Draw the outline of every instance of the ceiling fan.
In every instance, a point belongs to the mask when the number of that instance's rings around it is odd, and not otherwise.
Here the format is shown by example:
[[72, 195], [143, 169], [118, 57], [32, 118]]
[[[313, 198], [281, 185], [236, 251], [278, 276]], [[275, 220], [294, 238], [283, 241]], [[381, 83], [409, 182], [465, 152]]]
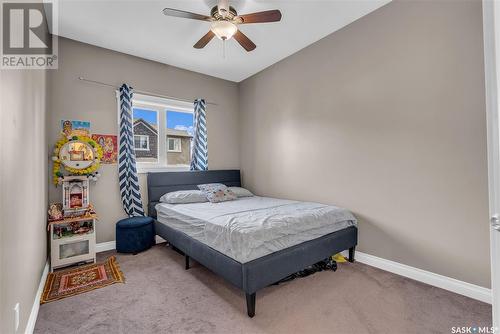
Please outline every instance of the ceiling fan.
[[219, 0], [218, 5], [213, 7], [209, 16], [199, 14], [170, 8], [163, 9], [163, 15], [211, 22], [211, 28], [208, 33], [201, 38], [198, 42], [194, 44], [194, 48], [201, 49], [205, 47], [215, 36], [224, 41], [234, 38], [245, 50], [249, 52], [255, 49], [256, 45], [245, 35], [238, 29], [238, 25], [243, 24], [258, 23], [277, 22], [281, 20], [282, 15], [279, 10], [271, 10], [242, 15], [238, 15], [235, 9], [229, 5], [229, 0]]

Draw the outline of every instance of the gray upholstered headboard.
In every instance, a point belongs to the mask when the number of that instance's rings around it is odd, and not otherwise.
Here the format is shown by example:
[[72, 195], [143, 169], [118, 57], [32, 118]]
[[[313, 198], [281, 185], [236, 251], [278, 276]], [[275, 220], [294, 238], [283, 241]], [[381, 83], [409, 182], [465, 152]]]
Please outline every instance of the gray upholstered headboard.
[[198, 184], [211, 183], [221, 183], [230, 186], [241, 187], [240, 170], [211, 170], [209, 171], [197, 171], [175, 172], [155, 172], [147, 174], [148, 200], [148, 210], [149, 216], [156, 218], [156, 214], [155, 205], [159, 203], [160, 197], [166, 193], [181, 190], [196, 190]]

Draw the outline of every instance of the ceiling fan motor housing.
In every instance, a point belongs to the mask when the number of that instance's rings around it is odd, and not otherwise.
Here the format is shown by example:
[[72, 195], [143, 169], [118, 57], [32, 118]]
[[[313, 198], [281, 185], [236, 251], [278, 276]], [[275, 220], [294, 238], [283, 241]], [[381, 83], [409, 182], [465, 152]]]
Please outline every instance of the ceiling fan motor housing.
[[215, 19], [216, 20], [227, 20], [232, 21], [237, 15], [237, 14], [236, 10], [232, 7], [230, 5], [229, 10], [229, 12], [227, 13], [225, 18], [219, 13], [218, 6], [214, 6], [211, 10], [211, 17]]

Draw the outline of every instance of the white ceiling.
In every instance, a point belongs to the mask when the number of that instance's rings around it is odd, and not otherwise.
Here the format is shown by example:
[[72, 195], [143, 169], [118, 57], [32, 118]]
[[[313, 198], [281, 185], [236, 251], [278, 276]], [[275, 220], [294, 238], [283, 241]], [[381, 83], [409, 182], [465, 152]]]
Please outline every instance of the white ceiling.
[[239, 29], [257, 44], [257, 49], [248, 54], [234, 39], [226, 42], [226, 58], [222, 57], [222, 42], [215, 37], [203, 50], [194, 49], [192, 45], [207, 32], [210, 24], [206, 22], [165, 16], [161, 12], [163, 8], [168, 7], [209, 15], [210, 8], [218, 2], [214, 0], [170, 0], [156, 1], [104, 0], [96, 1], [74, 0], [60, 0], [58, 10], [58, 28], [60, 36], [194, 71], [229, 80], [239, 82], [386, 4], [391, 0], [276, 0], [272, 1], [256, 0], [235, 0], [229, 2], [241, 14], [272, 9], [280, 9], [283, 15], [282, 21], [278, 23], [255, 24], [241, 25]]

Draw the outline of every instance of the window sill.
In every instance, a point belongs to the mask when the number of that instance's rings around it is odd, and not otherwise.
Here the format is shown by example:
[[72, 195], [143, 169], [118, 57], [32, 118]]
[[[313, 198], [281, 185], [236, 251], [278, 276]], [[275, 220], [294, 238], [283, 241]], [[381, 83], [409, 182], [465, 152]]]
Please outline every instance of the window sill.
[[137, 173], [140, 174], [144, 174], [152, 172], [168, 172], [185, 171], [189, 171], [191, 167], [187, 166], [173, 166], [163, 167], [143, 166], [139, 166], [138, 164], [137, 169]]

